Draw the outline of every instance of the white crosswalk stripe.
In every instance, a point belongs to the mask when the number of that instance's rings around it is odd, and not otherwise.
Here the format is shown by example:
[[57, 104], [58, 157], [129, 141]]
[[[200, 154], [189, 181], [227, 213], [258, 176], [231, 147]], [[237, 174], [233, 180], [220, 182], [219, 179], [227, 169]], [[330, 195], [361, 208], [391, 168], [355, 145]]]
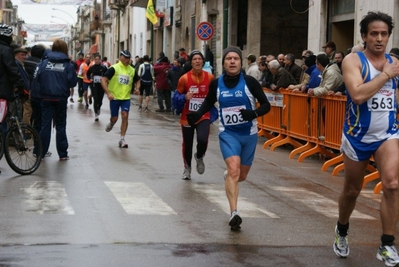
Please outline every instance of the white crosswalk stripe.
[[149, 188], [143, 183], [133, 182], [114, 182], [106, 181], [105, 184], [110, 190], [126, 212], [127, 214], [144, 215], [173, 215], [177, 214], [173, 209], [164, 202]]
[[31, 212], [39, 214], [58, 214], [71, 215], [75, 214], [74, 210], [71, 205], [68, 199], [67, 194], [63, 186], [60, 182], [54, 181], [37, 181], [32, 184], [21, 188], [22, 194], [22, 198], [23, 206], [26, 212]]
[[[229, 214], [230, 214], [229, 206], [225, 191], [224, 186], [219, 184], [193, 184], [194, 189], [202, 195], [209, 201], [217, 205], [224, 211]], [[238, 208], [240, 215], [246, 217], [263, 218], [267, 217], [274, 218], [279, 218], [279, 216], [272, 212], [268, 211], [254, 203], [249, 202], [245, 197], [239, 197], [238, 202], [239, 208]]]
[[[337, 202], [318, 194], [301, 188], [289, 188], [285, 187], [271, 186], [270, 189], [281, 192], [286, 196], [305, 205], [315, 211], [322, 214], [327, 217], [332, 218], [337, 218], [338, 214], [338, 204]], [[360, 212], [354, 210], [351, 216], [352, 219], [356, 218], [359, 219], [376, 220], [376, 218]]]
[[[127, 214], [134, 215], [176, 215], [178, 214], [152, 190], [145, 183], [135, 182], [117, 182], [105, 181], [104, 183], [112, 193], [119, 204], [120, 204]], [[24, 211], [38, 214], [56, 214], [73, 215], [75, 212], [69, 200], [65, 189], [62, 183], [55, 181], [37, 181], [21, 188], [23, 209]], [[294, 188], [275, 186], [268, 186], [269, 189], [280, 192], [285, 196], [296, 202], [300, 203], [325, 216], [331, 218], [337, 218], [338, 208], [338, 203], [317, 193], [301, 188]], [[200, 194], [210, 202], [216, 205], [224, 212], [230, 214], [229, 206], [224, 187], [222, 184], [200, 184], [192, 183], [193, 189]], [[280, 216], [272, 212], [257, 204], [251, 202], [246, 197], [240, 196], [238, 202], [238, 209], [241, 215], [245, 217], [262, 218], [280, 218]], [[353, 219], [359, 219], [375, 220], [379, 219], [355, 210], [350, 217]]]

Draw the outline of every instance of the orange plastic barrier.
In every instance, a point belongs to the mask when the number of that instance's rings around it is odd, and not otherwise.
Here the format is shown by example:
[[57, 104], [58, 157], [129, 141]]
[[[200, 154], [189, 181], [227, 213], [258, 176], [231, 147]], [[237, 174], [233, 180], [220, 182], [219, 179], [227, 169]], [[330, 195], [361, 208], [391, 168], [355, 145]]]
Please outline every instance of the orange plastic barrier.
[[[306, 94], [298, 92], [293, 93], [291, 90], [281, 89], [277, 92], [263, 87], [265, 93], [272, 105], [269, 113], [262, 117], [258, 118], [259, 136], [264, 136], [269, 139], [264, 143], [263, 148], [270, 147], [271, 151], [280, 146], [287, 144], [291, 144], [294, 148], [288, 157], [292, 159], [299, 154], [298, 161], [302, 162], [305, 158], [317, 153], [329, 156], [331, 159], [325, 162], [322, 167], [322, 171], [327, 171], [329, 167], [336, 165], [333, 170], [332, 174], [337, 176], [340, 171], [344, 170], [343, 155], [336, 155], [329, 149], [339, 150], [341, 144], [342, 132], [345, 114], [346, 96], [335, 96], [311, 97]], [[365, 177], [363, 187], [369, 182], [379, 178], [379, 173], [369, 164], [367, 170], [372, 172]], [[381, 189], [380, 182], [374, 189], [374, 193], [379, 193]]]

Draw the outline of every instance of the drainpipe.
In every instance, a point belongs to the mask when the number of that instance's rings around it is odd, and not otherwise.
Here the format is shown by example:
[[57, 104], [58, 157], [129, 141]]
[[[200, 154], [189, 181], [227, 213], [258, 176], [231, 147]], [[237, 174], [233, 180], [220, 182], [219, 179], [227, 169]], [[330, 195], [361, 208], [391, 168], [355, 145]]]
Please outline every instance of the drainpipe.
[[223, 49], [227, 48], [228, 28], [228, 16], [229, 4], [229, 0], [223, 0]]
[[102, 16], [101, 14], [102, 21], [102, 25], [101, 42], [101, 56], [104, 57], [105, 49], [105, 39], [104, 22], [106, 14], [106, 2], [103, 0], [102, 3]]
[[118, 0], [118, 5], [117, 14], [118, 18], [117, 19], [118, 35], [117, 53], [117, 58], [119, 58], [120, 50], [120, 10], [121, 6], [120, 4], [120, 0]]

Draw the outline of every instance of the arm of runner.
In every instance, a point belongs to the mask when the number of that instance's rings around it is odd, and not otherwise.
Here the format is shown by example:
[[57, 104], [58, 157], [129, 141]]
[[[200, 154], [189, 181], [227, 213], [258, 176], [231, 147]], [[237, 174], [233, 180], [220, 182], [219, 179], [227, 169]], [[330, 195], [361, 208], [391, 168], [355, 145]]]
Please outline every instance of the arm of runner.
[[394, 59], [393, 63], [389, 64], [387, 60], [385, 64], [381, 73], [368, 82], [364, 83], [361, 70], [362, 69], [362, 65], [358, 55], [353, 53], [345, 57], [342, 64], [342, 69], [344, 80], [347, 90], [355, 104], [359, 105], [363, 103], [369, 99], [378, 92], [381, 88], [389, 79], [399, 75], [399, 64], [397, 59]]

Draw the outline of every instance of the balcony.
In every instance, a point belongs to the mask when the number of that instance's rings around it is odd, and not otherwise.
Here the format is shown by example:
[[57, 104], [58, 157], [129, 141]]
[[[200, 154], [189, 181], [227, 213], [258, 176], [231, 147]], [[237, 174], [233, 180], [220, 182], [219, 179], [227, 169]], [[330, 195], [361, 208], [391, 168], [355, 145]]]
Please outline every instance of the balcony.
[[132, 6], [146, 8], [148, 3], [148, 0], [130, 0], [129, 3]]
[[90, 23], [90, 31], [94, 31], [99, 29], [101, 26], [101, 21], [98, 19], [94, 19], [96, 20], [92, 20]]
[[129, 0], [108, 0], [108, 4], [111, 10], [112, 9], [116, 10], [120, 9], [119, 10], [123, 9], [129, 4]]
[[85, 32], [83, 32], [79, 34], [79, 39], [77, 39], [81, 42], [86, 42], [90, 40], [90, 36]]
[[5, 8], [8, 9], [12, 9], [13, 8], [13, 4], [11, 0], [7, 0], [5, 3]]

